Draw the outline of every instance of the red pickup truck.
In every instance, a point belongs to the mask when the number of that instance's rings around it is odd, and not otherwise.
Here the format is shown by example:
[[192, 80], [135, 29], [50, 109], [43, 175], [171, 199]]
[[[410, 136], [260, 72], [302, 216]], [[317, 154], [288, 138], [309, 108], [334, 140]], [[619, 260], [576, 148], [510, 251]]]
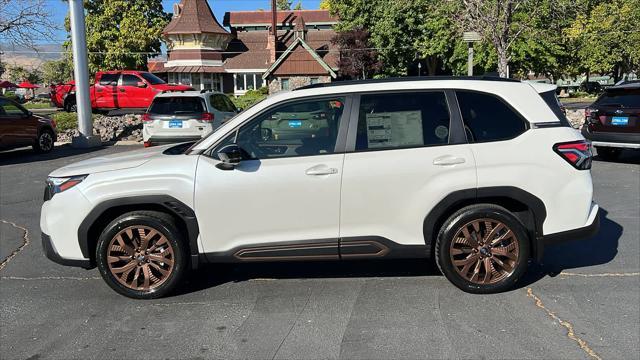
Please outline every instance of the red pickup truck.
[[[151, 103], [156, 94], [167, 90], [174, 91], [194, 90], [189, 86], [168, 84], [158, 77], [148, 72], [128, 70], [117, 71], [97, 72], [95, 76], [95, 82], [90, 87], [91, 106], [93, 111], [106, 111], [118, 109], [146, 110]], [[50, 87], [51, 102], [58, 108], [62, 108], [68, 112], [75, 112], [77, 108], [76, 104], [75, 81], [64, 84], [54, 85]]]

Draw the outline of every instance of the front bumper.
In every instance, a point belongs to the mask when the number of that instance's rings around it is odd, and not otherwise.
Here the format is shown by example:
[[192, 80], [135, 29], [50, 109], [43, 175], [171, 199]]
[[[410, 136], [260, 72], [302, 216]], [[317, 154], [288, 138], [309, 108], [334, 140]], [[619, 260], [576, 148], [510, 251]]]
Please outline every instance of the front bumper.
[[594, 146], [640, 149], [640, 133], [624, 133], [602, 132], [593, 132], [588, 129], [588, 125], [582, 128], [582, 133], [585, 138], [591, 141]]
[[71, 266], [84, 268], [89, 269], [93, 267], [89, 260], [65, 259], [58, 254], [53, 244], [49, 235], [42, 233], [42, 244], [43, 250], [47, 258], [56, 263], [66, 266]]
[[552, 234], [546, 235], [543, 238], [544, 245], [555, 244], [573, 240], [587, 239], [593, 237], [599, 232], [600, 226], [600, 221], [599, 206], [595, 203], [592, 207], [587, 223], [584, 227], [579, 228]]

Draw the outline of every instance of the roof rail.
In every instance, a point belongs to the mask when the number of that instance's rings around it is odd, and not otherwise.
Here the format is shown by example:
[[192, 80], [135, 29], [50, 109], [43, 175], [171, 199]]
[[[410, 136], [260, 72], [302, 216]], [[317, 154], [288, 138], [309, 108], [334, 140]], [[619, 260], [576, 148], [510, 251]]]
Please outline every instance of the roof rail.
[[473, 80], [486, 81], [509, 82], [520, 82], [520, 80], [490, 76], [426, 76], [420, 77], [414, 76], [412, 77], [395, 77], [379, 79], [353, 80], [339, 81], [328, 83], [321, 83], [304, 86], [293, 90], [294, 91], [317, 88], [352, 85], [402, 82], [428, 81], [443, 80]]

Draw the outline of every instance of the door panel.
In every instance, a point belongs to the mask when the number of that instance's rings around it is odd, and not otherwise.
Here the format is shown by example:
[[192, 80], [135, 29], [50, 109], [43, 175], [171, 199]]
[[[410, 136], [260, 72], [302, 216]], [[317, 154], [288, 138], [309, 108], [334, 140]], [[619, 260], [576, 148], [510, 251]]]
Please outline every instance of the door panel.
[[365, 237], [381, 237], [402, 245], [425, 245], [423, 226], [425, 218], [434, 206], [451, 192], [463, 189], [475, 189], [477, 184], [475, 161], [469, 145], [465, 143], [456, 144], [463, 132], [459, 117], [449, 109], [454, 107], [450, 98], [442, 91], [427, 91], [423, 92], [392, 92], [362, 95], [356, 103], [348, 137], [347, 149], [354, 151], [345, 155], [342, 181], [340, 233], [340, 238]]
[[117, 96], [117, 87], [120, 75], [119, 73], [112, 74], [104, 73], [101, 77], [99, 82], [94, 85], [96, 107], [104, 109], [115, 108], [119, 107]]
[[342, 169], [344, 154], [334, 154], [317, 156], [244, 161], [234, 170], [229, 171], [221, 170], [214, 166], [220, 161], [201, 155], [197, 170], [195, 196], [195, 207], [199, 222], [203, 252], [221, 252], [246, 245], [326, 239], [335, 239], [337, 244], [339, 221], [340, 173], [324, 175], [307, 175], [307, 170], [320, 166], [336, 169]]
[[144, 81], [136, 75], [130, 74], [122, 74], [120, 86], [117, 89], [117, 96], [120, 109], [121, 108], [130, 108], [145, 107], [140, 105], [144, 103], [146, 88], [138, 88], [136, 83]]

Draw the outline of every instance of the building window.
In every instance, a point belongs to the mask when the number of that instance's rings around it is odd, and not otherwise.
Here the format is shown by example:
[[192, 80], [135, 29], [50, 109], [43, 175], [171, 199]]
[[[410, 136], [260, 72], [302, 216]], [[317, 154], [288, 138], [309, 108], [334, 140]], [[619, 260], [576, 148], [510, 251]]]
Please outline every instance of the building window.
[[191, 85], [191, 78], [190, 73], [180, 73], [180, 84], [189, 85]]
[[241, 91], [240, 92], [248, 90], [255, 90], [260, 88], [263, 86], [262, 73], [234, 73], [235, 81], [235, 92]]
[[171, 84], [175, 84], [176, 82], [175, 73], [168, 73], [168, 82]]
[[288, 78], [283, 78], [279, 81], [281, 81], [281, 86], [282, 90], [289, 90], [290, 88], [290, 82]]
[[201, 89], [201, 74], [199, 73], [192, 73], [191, 76], [191, 85], [195, 90]]
[[235, 77], [236, 77], [235, 86], [235, 90], [238, 91], [244, 91], [246, 90], [245, 83], [245, 74], [236, 74]]
[[316, 77], [312, 78], [310, 80], [311, 85], [312, 84], [318, 84], [320, 83], [320, 79]]

